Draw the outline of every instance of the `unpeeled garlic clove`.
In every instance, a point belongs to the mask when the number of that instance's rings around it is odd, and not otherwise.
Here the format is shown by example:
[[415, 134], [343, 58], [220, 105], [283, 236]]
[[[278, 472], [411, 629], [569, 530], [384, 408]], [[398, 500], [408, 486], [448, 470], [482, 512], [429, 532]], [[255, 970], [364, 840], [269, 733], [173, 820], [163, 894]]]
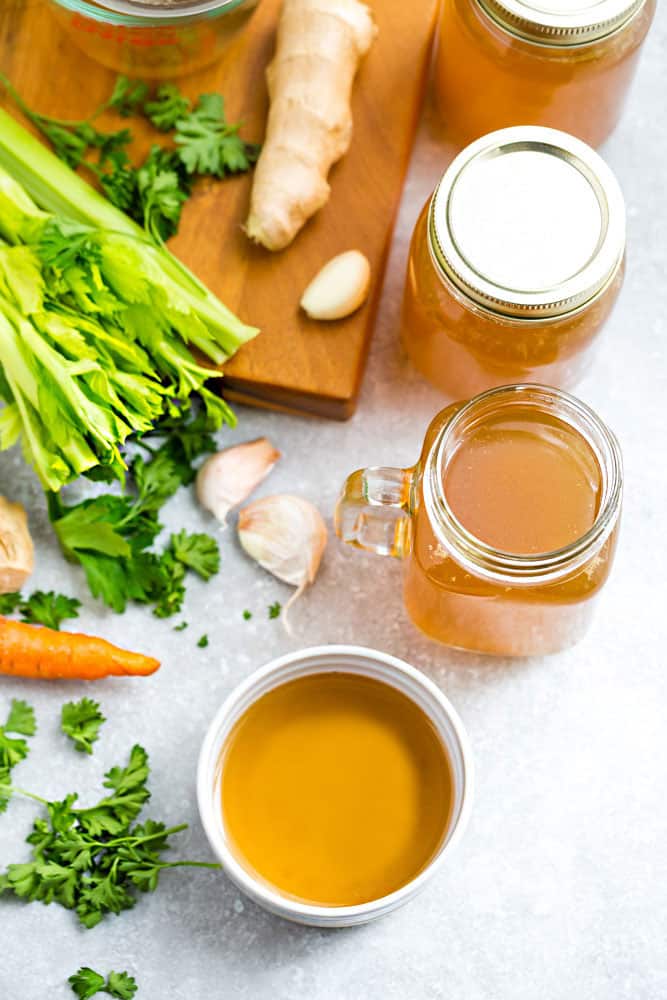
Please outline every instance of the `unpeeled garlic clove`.
[[315, 579], [327, 541], [327, 529], [321, 514], [313, 504], [302, 498], [290, 495], [274, 495], [255, 501], [240, 511], [238, 526], [239, 540], [246, 553], [274, 576], [298, 588], [293, 600]]
[[208, 458], [200, 468], [196, 481], [196, 495], [202, 506], [213, 514], [224, 525], [228, 512], [246, 499], [268, 474], [282, 454], [265, 438], [260, 438], [255, 440], [223, 450]]
[[319, 320], [335, 320], [348, 316], [361, 306], [366, 299], [370, 288], [370, 264], [364, 254], [357, 250], [351, 250], [341, 254], [328, 261], [309, 284], [302, 296], [300, 305], [311, 318]]

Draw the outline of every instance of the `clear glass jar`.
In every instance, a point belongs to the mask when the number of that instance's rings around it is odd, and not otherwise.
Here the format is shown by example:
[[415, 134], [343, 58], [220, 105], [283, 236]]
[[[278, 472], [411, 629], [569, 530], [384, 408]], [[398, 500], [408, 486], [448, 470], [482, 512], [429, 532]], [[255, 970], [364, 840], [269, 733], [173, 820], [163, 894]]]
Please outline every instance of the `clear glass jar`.
[[417, 222], [410, 248], [400, 327], [405, 348], [418, 369], [451, 399], [471, 396], [492, 387], [519, 381], [533, 381], [571, 389], [588, 369], [601, 328], [611, 312], [623, 282], [625, 246], [625, 209], [622, 193], [608, 166], [588, 145], [558, 130], [527, 126], [501, 130], [481, 138], [462, 151], [451, 164]]
[[152, 79], [171, 79], [203, 67], [217, 60], [244, 26], [258, 0], [183, 0], [177, 5], [160, 5], [160, 0], [100, 0], [100, 4], [79, 0], [49, 0], [49, 5], [61, 26], [77, 46], [92, 59], [121, 73]]
[[434, 85], [439, 110], [448, 132], [462, 145], [487, 132], [516, 124], [540, 124], [568, 131], [594, 146], [601, 144], [618, 122], [637, 63], [639, 52], [655, 12], [656, 0], [545, 0], [444, 0], [440, 20], [439, 46], [435, 62]]
[[[412, 621], [429, 636], [449, 646], [499, 655], [517, 656], [551, 654], [580, 640], [591, 619], [594, 602], [609, 574], [615, 549], [622, 497], [622, 460], [616, 439], [597, 415], [578, 399], [556, 389], [527, 385], [503, 387], [486, 392], [465, 403], [452, 404], [436, 416], [429, 427], [418, 463], [409, 469], [371, 468], [357, 471], [348, 478], [335, 511], [336, 533], [347, 543], [380, 554], [405, 559], [404, 600]], [[552, 551], [504, 551], [472, 533], [454, 513], [446, 485], [448, 464], [472, 436], [500, 419], [512, 422], [520, 412], [550, 425], [558, 423], [568, 432], [556, 441], [558, 447], [584, 447], [597, 468], [596, 499], [589, 528]], [[555, 481], [535, 483], [552, 502], [556, 511], [566, 485]], [[516, 516], [527, 517], [521, 510], [529, 500], [516, 485]], [[491, 492], [499, 483], [486, 483]]]

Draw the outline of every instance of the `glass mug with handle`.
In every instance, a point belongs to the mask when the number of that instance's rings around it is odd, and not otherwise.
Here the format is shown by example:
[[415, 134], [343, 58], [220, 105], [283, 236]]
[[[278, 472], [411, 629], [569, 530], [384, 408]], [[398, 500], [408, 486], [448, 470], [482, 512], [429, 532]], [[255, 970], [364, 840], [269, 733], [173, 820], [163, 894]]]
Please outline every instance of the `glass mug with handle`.
[[493, 389], [441, 411], [430, 424], [417, 465], [407, 469], [371, 468], [355, 471], [347, 480], [336, 507], [335, 524], [338, 536], [355, 547], [405, 560], [404, 600], [412, 621], [429, 636], [450, 646], [499, 655], [539, 655], [557, 651], [576, 643], [588, 628], [595, 599], [609, 575], [613, 559], [621, 507], [623, 471], [620, 450], [614, 435], [587, 405], [561, 390], [535, 385], [514, 385]]

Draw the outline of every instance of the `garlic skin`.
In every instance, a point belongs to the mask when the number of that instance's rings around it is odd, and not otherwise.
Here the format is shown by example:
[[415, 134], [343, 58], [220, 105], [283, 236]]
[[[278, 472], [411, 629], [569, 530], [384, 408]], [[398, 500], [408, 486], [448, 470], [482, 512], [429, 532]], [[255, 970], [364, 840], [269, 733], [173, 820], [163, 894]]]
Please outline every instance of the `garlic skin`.
[[246, 553], [268, 571], [281, 580], [298, 588], [289, 604], [315, 579], [327, 541], [327, 529], [321, 514], [313, 504], [302, 498], [286, 494], [266, 497], [252, 503], [240, 511], [238, 527], [239, 541]]
[[26, 511], [21, 504], [11, 502], [0, 495], [0, 593], [12, 593], [20, 590], [34, 569], [34, 547], [28, 528]]
[[264, 437], [252, 441], [225, 449], [208, 458], [200, 468], [196, 480], [196, 493], [199, 503], [225, 525], [227, 515], [231, 509], [245, 500], [269, 473], [282, 454]]
[[346, 317], [358, 309], [366, 300], [370, 287], [370, 264], [364, 254], [357, 250], [351, 250], [336, 256], [327, 262], [309, 284], [302, 296], [300, 305], [310, 318], [318, 320], [334, 320]]

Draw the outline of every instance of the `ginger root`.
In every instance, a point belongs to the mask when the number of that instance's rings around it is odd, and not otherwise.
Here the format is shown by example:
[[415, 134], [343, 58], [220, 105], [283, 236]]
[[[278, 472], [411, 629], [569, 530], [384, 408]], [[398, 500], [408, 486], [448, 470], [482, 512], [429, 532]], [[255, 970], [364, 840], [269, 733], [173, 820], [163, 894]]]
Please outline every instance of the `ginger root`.
[[20, 504], [15, 504], [0, 495], [0, 593], [12, 593], [20, 590], [33, 569], [34, 561], [34, 552], [32, 540], [28, 530], [26, 512]]
[[372, 43], [376, 30], [368, 7], [357, 0], [285, 0], [279, 24], [275, 57], [267, 69], [270, 105], [265, 142], [255, 170], [249, 214], [245, 228], [249, 237], [270, 250], [281, 250], [290, 243], [306, 221], [327, 202], [330, 191], [327, 176], [330, 168], [349, 148], [352, 131], [350, 101], [352, 86], [359, 62]]

